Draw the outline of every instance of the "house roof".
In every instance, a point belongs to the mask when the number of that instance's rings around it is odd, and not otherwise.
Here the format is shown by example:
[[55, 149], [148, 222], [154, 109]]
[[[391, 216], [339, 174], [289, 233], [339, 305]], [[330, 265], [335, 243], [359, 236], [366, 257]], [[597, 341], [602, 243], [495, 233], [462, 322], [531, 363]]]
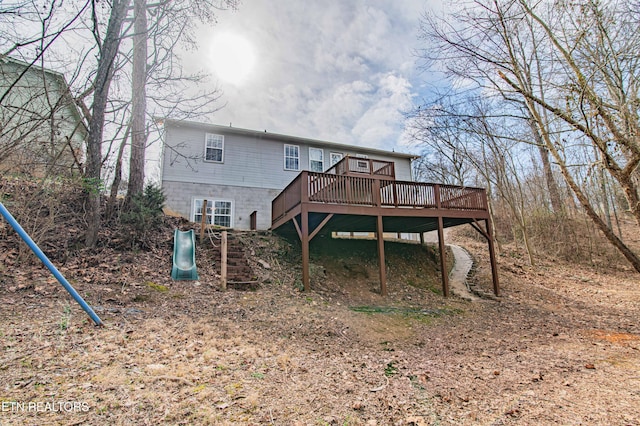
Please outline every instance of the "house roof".
[[221, 125], [185, 120], [179, 120], [167, 118], [155, 118], [156, 122], [162, 122], [165, 126], [169, 125], [175, 127], [185, 127], [200, 128], [205, 130], [222, 132], [226, 134], [231, 134], [259, 138], [266, 138], [285, 142], [298, 143], [302, 143], [310, 145], [321, 145], [336, 149], [344, 149], [366, 153], [410, 159], [418, 158], [419, 156], [413, 154], [390, 151], [356, 145], [352, 145], [323, 140], [295, 136], [269, 132], [265, 130], [261, 131]]
[[7, 63], [9, 62], [26, 68], [27, 67], [38, 71], [42, 71], [55, 77], [63, 80], [66, 85], [66, 80], [63, 74], [59, 72], [33, 64], [26, 62], [10, 56], [0, 54], [0, 61]]

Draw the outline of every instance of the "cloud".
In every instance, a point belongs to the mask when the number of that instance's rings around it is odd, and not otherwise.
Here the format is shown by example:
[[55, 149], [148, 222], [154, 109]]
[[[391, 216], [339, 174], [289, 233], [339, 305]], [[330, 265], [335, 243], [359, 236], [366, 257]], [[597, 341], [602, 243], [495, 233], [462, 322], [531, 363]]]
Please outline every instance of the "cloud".
[[403, 113], [411, 108], [412, 98], [411, 84], [404, 78], [390, 73], [379, 77], [378, 89], [372, 102], [353, 127], [353, 133], [364, 145], [384, 149], [394, 149], [398, 143], [398, 133], [403, 127], [404, 117]]
[[[386, 149], [396, 149], [401, 138], [404, 118], [402, 113], [410, 109], [412, 100], [417, 94], [419, 77], [413, 53], [417, 44], [417, 31], [420, 15], [425, 6], [422, 0], [406, 0], [400, 3], [393, 0], [341, 0], [307, 1], [283, 0], [275, 2], [264, 0], [245, 0], [237, 12], [220, 14], [217, 26], [200, 31], [201, 39], [205, 41], [216, 31], [237, 32], [254, 44], [257, 56], [255, 71], [240, 88], [222, 85], [226, 106], [210, 120], [223, 124], [231, 122], [236, 126]], [[191, 60], [203, 67], [207, 64], [196, 54]]]

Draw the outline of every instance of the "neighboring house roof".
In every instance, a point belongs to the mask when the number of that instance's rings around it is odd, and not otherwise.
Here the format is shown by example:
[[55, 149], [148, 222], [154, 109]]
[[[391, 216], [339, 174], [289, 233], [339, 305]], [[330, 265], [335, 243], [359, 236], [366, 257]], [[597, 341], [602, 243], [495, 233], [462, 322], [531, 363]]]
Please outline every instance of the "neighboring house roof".
[[399, 158], [414, 159], [420, 157], [413, 154], [384, 150], [362, 146], [345, 144], [322, 140], [294, 136], [268, 132], [266, 130], [260, 131], [229, 126], [225, 126], [185, 120], [178, 120], [167, 118], [155, 118], [156, 122], [162, 122], [166, 125], [178, 127], [185, 126], [183, 127], [200, 128], [212, 132], [217, 132], [260, 138], [266, 138], [284, 142], [326, 146], [337, 150], [343, 149]]

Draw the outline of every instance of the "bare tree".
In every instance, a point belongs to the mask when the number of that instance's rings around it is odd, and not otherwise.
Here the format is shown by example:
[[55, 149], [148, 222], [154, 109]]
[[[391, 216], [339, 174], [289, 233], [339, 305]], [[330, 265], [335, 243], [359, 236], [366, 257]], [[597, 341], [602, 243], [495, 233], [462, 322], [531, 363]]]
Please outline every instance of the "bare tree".
[[[0, 16], [11, 16], [6, 20], [0, 20], [0, 48], [4, 53], [0, 54], [0, 158], [1, 168], [29, 174], [46, 175], [52, 173], [69, 175], [77, 172], [81, 166], [81, 144], [86, 134], [86, 127], [76, 108], [64, 74], [47, 67], [43, 56], [50, 46], [78, 22], [89, 4], [88, 0], [83, 4], [78, 2], [77, 9], [69, 13], [67, 19], [60, 23], [54, 21], [53, 17], [59, 7], [55, 2], [41, 9], [33, 10], [33, 2], [16, 1], [0, 4]], [[7, 56], [18, 51], [25, 46], [34, 47], [36, 53], [28, 58]], [[23, 16], [27, 16], [32, 25], [25, 26], [29, 31], [16, 31], [24, 28]]]
[[[425, 155], [429, 157], [436, 153], [436, 157], [444, 160], [445, 165], [440, 167], [443, 172], [439, 179], [444, 182], [453, 177], [458, 185], [486, 185], [493, 197], [489, 199], [492, 208], [496, 203], [506, 205], [512, 219], [514, 240], [521, 238], [531, 265], [535, 264], [533, 248], [530, 242], [530, 231], [528, 227], [528, 212], [534, 210], [531, 206], [531, 196], [521, 162], [525, 155], [521, 143], [523, 136], [517, 126], [513, 128], [514, 117], [494, 111], [500, 107], [480, 98], [445, 96], [438, 99], [437, 106], [417, 109], [411, 121], [412, 137], [426, 147]], [[465, 170], [464, 174], [460, 174], [459, 170]]]
[[[541, 135], [547, 147], [558, 162], [566, 181], [573, 190], [588, 215], [609, 240], [640, 273], [640, 258], [627, 247], [615, 234], [611, 228], [597, 213], [585, 194], [571, 175], [554, 144], [539, 108], [567, 124], [581, 136], [590, 141], [602, 153], [604, 166], [622, 187], [629, 204], [630, 211], [640, 227], [640, 201], [637, 184], [632, 176], [640, 163], [640, 146], [637, 139], [639, 132], [636, 109], [630, 105], [638, 101], [636, 73], [638, 62], [633, 51], [628, 50], [631, 45], [635, 50], [640, 44], [640, 32], [626, 25], [620, 9], [610, 9], [593, 0], [579, 6], [557, 4], [550, 10], [556, 15], [560, 25], [555, 29], [525, 2], [519, 0], [517, 4], [526, 18], [530, 19], [530, 25], [538, 25], [549, 40], [547, 53], [563, 66], [565, 79], [563, 86], [556, 85], [557, 91], [565, 97], [564, 108], [557, 103], [558, 96], [554, 97], [555, 102], [539, 96], [522, 83], [523, 72], [514, 66], [510, 76], [500, 70], [499, 75], [510, 87], [523, 96], [533, 118], [543, 130]], [[601, 119], [608, 133], [603, 137], [593, 124], [593, 118]], [[624, 39], [624, 45], [613, 41], [610, 31]], [[515, 50], [511, 50], [511, 58], [517, 58]], [[620, 33], [620, 28], [627, 30]]]
[[[52, 173], [68, 176], [80, 170], [79, 155], [86, 130], [68, 90], [67, 83], [63, 75], [32, 64], [9, 58], [0, 58], [0, 93], [4, 94], [0, 107], [0, 169], [40, 176], [45, 176]], [[19, 75], [21, 80], [16, 81]]]
[[[211, 0], [195, 2], [191, 0], [185, 0], [169, 2], [149, 2], [145, 0], [134, 0], [134, 18], [132, 58], [132, 98], [131, 143], [129, 166], [127, 201], [134, 195], [142, 191], [145, 177], [145, 151], [148, 140], [148, 122], [154, 114], [165, 116], [176, 115], [184, 117], [201, 116], [212, 112], [220, 107], [216, 103], [221, 95], [215, 86], [212, 90], [199, 90], [198, 95], [190, 95], [184, 87], [184, 83], [204, 86], [206, 75], [185, 75], [176, 55], [179, 46], [194, 47], [196, 43], [192, 34], [194, 23], [214, 20], [213, 11], [225, 8], [236, 8], [236, 0]], [[147, 85], [149, 88], [151, 111], [147, 111]]]
[[143, 191], [144, 183], [144, 175], [145, 151], [147, 140], [146, 117], [146, 92], [147, 70], [147, 9], [146, 0], [134, 0], [134, 19], [132, 81], [132, 106], [131, 129], [131, 150], [129, 166], [129, 176], [127, 196], [127, 204], [131, 202], [132, 196]]
[[[53, 2], [44, 10], [33, 2], [13, 2], [10, 8], [0, 4], [0, 14], [16, 16], [16, 23], [0, 20], [0, 49], [7, 53], [25, 55], [32, 64], [39, 60], [61, 73], [73, 76], [70, 93], [81, 110], [88, 133], [86, 143], [85, 186], [87, 190], [87, 227], [86, 242], [88, 246], [95, 246], [100, 225], [100, 195], [104, 188], [104, 173], [112, 173], [117, 162], [118, 180], [123, 167], [120, 161], [114, 162], [113, 157], [124, 158], [126, 136], [131, 135], [131, 160], [129, 166], [130, 193], [138, 192], [144, 180], [145, 151], [148, 140], [150, 116], [166, 116], [176, 118], [188, 118], [210, 113], [218, 108], [219, 91], [214, 87], [210, 90], [195, 90], [193, 86], [205, 82], [206, 75], [185, 73], [177, 56], [178, 47], [195, 46], [194, 29], [197, 22], [215, 22], [214, 12], [221, 8], [236, 7], [236, 0], [178, 0], [167, 2], [135, 1], [132, 15], [131, 0], [114, 0], [110, 3], [87, 0], [83, 4], [71, 2]], [[24, 28], [40, 28], [26, 35]], [[8, 96], [10, 89], [0, 96]], [[128, 66], [133, 63], [135, 70]]]
[[553, 211], [557, 213], [564, 214], [564, 205], [561, 200], [560, 192], [552, 170], [549, 152], [545, 145], [540, 133], [540, 131], [535, 120], [532, 119], [528, 121], [533, 139], [538, 149], [539, 156], [542, 164], [546, 186]]
[[91, 118], [87, 143], [87, 162], [85, 173], [88, 195], [87, 211], [88, 223], [85, 242], [88, 247], [94, 247], [97, 242], [101, 221], [100, 201], [101, 195], [102, 143], [106, 109], [109, 93], [109, 88], [114, 75], [115, 61], [121, 41], [121, 33], [130, 0], [114, 0], [106, 33], [103, 41], [96, 37], [100, 47], [100, 55], [94, 81], [94, 92]]
[[[640, 101], [637, 97], [640, 36], [636, 20], [630, 19], [626, 2], [611, 1], [561, 2], [542, 1], [531, 5], [526, 0], [479, 0], [471, 2], [472, 6], [449, 15], [447, 20], [431, 16], [424, 16], [423, 37], [432, 42], [430, 51], [423, 50], [424, 59], [444, 64], [449, 76], [455, 80], [463, 79], [486, 96], [500, 96], [511, 104], [511, 109], [521, 116], [521, 127], [528, 127], [533, 136], [530, 142], [537, 144], [545, 168], [544, 154], [548, 152], [587, 214], [606, 237], [627, 259], [640, 272], [640, 259], [617, 236], [599, 215], [584, 189], [576, 179], [576, 169], [566, 162], [576, 146], [590, 142], [601, 154], [602, 164], [624, 192], [631, 213], [640, 226], [640, 208], [637, 181], [640, 153], [637, 105]], [[596, 122], [602, 123], [601, 131], [596, 131]]]

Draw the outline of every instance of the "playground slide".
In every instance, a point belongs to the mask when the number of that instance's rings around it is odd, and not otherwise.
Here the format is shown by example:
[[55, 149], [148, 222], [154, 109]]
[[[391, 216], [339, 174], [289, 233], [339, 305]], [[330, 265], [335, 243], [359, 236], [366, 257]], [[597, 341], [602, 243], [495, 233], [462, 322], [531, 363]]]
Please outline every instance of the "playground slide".
[[195, 238], [193, 230], [183, 231], [176, 229], [174, 233], [174, 240], [173, 263], [172, 271], [171, 275], [173, 280], [198, 280], [198, 276], [195, 261]]

